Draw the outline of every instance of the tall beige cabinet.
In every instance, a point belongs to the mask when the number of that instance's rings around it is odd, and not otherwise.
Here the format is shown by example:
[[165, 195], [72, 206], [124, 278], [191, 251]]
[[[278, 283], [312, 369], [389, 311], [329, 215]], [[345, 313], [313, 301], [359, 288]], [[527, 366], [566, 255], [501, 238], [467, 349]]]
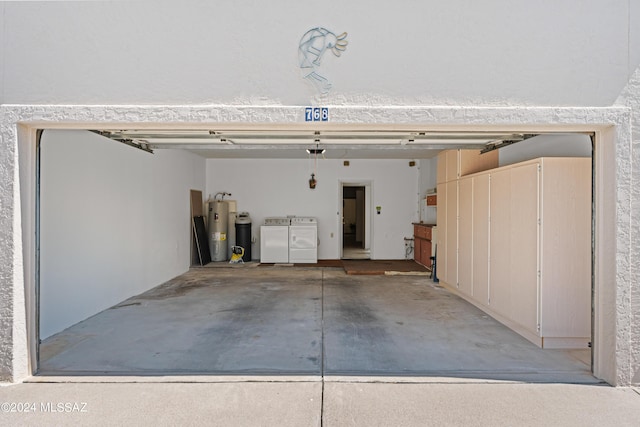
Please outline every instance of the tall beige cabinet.
[[[591, 226], [591, 158], [539, 158], [516, 164], [469, 174], [460, 173], [459, 163], [457, 179], [438, 184], [438, 197], [447, 199], [445, 212], [438, 211], [439, 247], [444, 244], [446, 251], [438, 251], [438, 272], [445, 271], [439, 276], [443, 284], [539, 346], [547, 348], [586, 348], [590, 340]], [[438, 162], [449, 168], [446, 151]]]
[[437, 171], [437, 183], [438, 205], [436, 215], [438, 229], [437, 242], [437, 266], [438, 276], [443, 282], [458, 285], [458, 253], [459, 247], [458, 224], [459, 201], [458, 194], [460, 190], [459, 185], [459, 180], [462, 176], [497, 167], [498, 163], [498, 155], [497, 151], [481, 154], [479, 150], [447, 150], [439, 153]]

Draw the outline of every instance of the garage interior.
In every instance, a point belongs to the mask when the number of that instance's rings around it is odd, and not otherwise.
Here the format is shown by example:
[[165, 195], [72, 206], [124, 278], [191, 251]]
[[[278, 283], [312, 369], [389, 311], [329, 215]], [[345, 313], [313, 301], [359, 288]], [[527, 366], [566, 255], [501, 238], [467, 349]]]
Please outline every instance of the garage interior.
[[[205, 196], [221, 191], [231, 191], [241, 210], [251, 212], [254, 240], [264, 217], [294, 215], [318, 216], [319, 260], [344, 259], [346, 233], [340, 220], [344, 185], [371, 183], [371, 238], [363, 248], [372, 261], [414, 258], [407, 246], [415, 222], [435, 223], [436, 209], [423, 206], [427, 192], [436, 187], [437, 153], [445, 149], [476, 149], [490, 145], [509, 147], [512, 161], [548, 156], [591, 156], [591, 139], [585, 134], [516, 135], [442, 134], [326, 133], [277, 132], [281, 144], [252, 132], [200, 132], [156, 133], [152, 139], [149, 131], [107, 132], [47, 130], [42, 134], [40, 161], [40, 280], [39, 291], [39, 375], [150, 374], [443, 376], [534, 381], [598, 382], [591, 374], [590, 349], [541, 349], [425, 275], [352, 276], [339, 268], [259, 265], [259, 242], [253, 240], [253, 262], [233, 267], [225, 262], [203, 267], [194, 266], [189, 214], [189, 190], [200, 189]], [[321, 158], [307, 154], [305, 147], [324, 147]], [[317, 189], [308, 188], [309, 174], [317, 175]]]

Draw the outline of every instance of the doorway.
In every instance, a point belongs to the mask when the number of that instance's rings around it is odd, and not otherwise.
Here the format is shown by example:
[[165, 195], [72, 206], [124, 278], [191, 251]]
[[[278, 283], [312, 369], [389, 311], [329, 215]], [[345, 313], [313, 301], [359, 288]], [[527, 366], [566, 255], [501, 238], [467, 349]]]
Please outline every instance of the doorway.
[[371, 259], [371, 256], [369, 247], [370, 219], [367, 214], [371, 210], [367, 209], [370, 205], [370, 185], [367, 183], [342, 183], [342, 221], [341, 228], [342, 254], [341, 259]]

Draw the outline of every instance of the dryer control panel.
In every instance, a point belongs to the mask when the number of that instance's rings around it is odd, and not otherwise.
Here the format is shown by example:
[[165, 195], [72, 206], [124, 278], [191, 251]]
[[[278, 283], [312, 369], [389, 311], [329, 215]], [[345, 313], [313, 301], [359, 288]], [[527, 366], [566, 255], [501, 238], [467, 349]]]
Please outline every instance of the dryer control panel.
[[317, 219], [313, 217], [294, 217], [292, 218], [291, 219], [291, 224], [292, 226], [297, 225], [295, 226], [306, 225], [316, 225], [317, 223]]

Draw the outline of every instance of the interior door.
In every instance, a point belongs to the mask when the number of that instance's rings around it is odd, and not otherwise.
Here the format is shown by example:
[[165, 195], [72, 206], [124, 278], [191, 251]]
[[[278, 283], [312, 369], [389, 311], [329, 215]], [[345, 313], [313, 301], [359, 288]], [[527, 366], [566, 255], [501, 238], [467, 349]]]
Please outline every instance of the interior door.
[[364, 242], [365, 220], [365, 194], [364, 187], [363, 187], [356, 190], [356, 220], [355, 237], [355, 241], [359, 247], [364, 248]]

